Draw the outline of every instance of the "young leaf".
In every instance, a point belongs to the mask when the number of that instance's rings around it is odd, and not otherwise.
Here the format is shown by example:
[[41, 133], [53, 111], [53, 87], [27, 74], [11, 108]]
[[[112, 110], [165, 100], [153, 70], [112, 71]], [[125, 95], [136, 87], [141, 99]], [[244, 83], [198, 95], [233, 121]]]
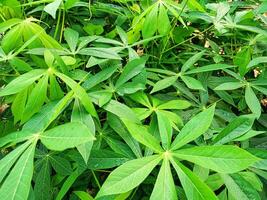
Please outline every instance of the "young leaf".
[[182, 129], [178, 135], [175, 139], [171, 146], [171, 150], [175, 150], [181, 147], [195, 139], [206, 132], [210, 126], [213, 119], [216, 104], [214, 104], [214, 105], [198, 114], [191, 119]]
[[244, 84], [240, 82], [226, 82], [228, 83], [223, 83], [218, 86], [213, 89], [215, 90], [234, 90], [240, 88], [244, 86]]
[[73, 123], [69, 123], [62, 125], [56, 127], [44, 132], [40, 136], [41, 141], [48, 149], [58, 151], [62, 151], [68, 148], [71, 148], [76, 147], [86, 142], [94, 140], [94, 136], [93, 135], [87, 127], [87, 126], [79, 122], [71, 122]]
[[168, 159], [164, 159], [161, 167], [155, 184], [151, 195], [150, 198], [150, 199], [161, 200], [177, 200], [178, 198], [176, 192], [175, 186], [171, 171], [170, 166]]
[[172, 154], [178, 158], [184, 159], [199, 165], [203, 167], [208, 168], [221, 173], [234, 173], [243, 170], [247, 168], [254, 163], [260, 159], [252, 155], [246, 151], [240, 148], [233, 146], [224, 145], [222, 146], [203, 146], [184, 149], [178, 150]]
[[133, 189], [143, 182], [144, 180], [150, 173], [160, 161], [162, 158], [158, 155], [153, 155], [155, 156], [150, 156], [133, 160], [127, 162], [122, 165], [114, 170], [108, 177], [100, 189], [99, 193], [97, 194], [97, 198], [108, 195], [114, 194], [118, 194], [127, 192]]
[[183, 187], [185, 191], [187, 198], [187, 199], [191, 199], [208, 200], [218, 200], [218, 199], [211, 189], [198, 177], [190, 170], [179, 162], [172, 159], [171, 158], [171, 162], [177, 173]]

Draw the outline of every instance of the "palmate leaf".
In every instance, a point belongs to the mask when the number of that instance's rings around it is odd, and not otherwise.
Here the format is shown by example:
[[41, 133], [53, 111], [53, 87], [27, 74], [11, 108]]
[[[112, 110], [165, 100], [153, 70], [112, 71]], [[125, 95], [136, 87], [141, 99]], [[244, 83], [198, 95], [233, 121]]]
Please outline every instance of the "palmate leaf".
[[30, 189], [31, 185], [31, 181], [33, 173], [33, 161], [36, 143], [34, 141], [25, 151], [21, 156], [7, 177], [0, 189], [1, 197], [1, 199], [6, 200], [16, 200], [27, 199]]
[[171, 145], [171, 149], [174, 150], [175, 150], [181, 147], [195, 139], [206, 132], [210, 126], [213, 119], [216, 104], [214, 104], [214, 105], [198, 114], [191, 119], [182, 129]]
[[136, 187], [143, 182], [146, 177], [148, 176], [155, 166], [159, 163], [162, 158], [162, 157], [158, 155], [154, 155], [129, 161], [117, 168], [111, 173], [105, 182], [102, 186], [98, 194], [97, 193], [97, 198], [108, 195], [124, 193]]
[[58, 126], [47, 131], [46, 131], [40, 135], [41, 142], [49, 149], [57, 151], [62, 151], [68, 148], [71, 148], [76, 147], [86, 142], [87, 142], [91, 141], [95, 139], [93, 135], [90, 131], [87, 126], [79, 122], [70, 122], [72, 123], [67, 123], [63, 125]]
[[254, 156], [248, 152], [240, 148], [233, 146], [224, 145], [222, 146], [203, 146], [183, 149], [175, 151], [173, 155], [178, 158], [187, 160], [194, 163], [206, 168], [222, 173], [234, 173], [243, 170], [247, 168], [256, 162], [260, 160], [260, 159]]

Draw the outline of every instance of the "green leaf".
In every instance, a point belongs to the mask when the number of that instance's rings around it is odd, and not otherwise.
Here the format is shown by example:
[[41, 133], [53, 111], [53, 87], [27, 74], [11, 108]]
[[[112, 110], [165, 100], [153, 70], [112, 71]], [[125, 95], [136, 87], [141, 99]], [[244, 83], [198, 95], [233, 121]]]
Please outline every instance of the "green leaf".
[[228, 83], [223, 83], [218, 86], [213, 89], [215, 90], [234, 90], [240, 88], [244, 86], [244, 84], [240, 82], [226, 82]]
[[4, 89], [0, 90], [0, 96], [5, 96], [15, 94], [23, 90], [29, 86], [33, 83], [43, 75], [45, 74], [46, 70], [40, 69], [36, 69], [21, 75], [9, 83]]
[[93, 76], [88, 78], [89, 79], [86, 79], [82, 85], [86, 90], [88, 90], [92, 88], [102, 82], [106, 80], [111, 77], [112, 73], [113, 75], [116, 70], [117, 70], [117, 66], [115, 65], [116, 66], [112, 66], [104, 69], [98, 73]]
[[64, 37], [69, 46], [72, 53], [75, 53], [76, 48], [78, 43], [79, 35], [79, 33], [70, 28], [66, 28], [64, 31]]
[[191, 199], [206, 200], [218, 200], [218, 199], [211, 189], [198, 177], [190, 170], [179, 162], [172, 159], [171, 158], [171, 162], [177, 173], [187, 197], [187, 199]]
[[151, 37], [156, 33], [158, 25], [157, 26], [158, 14], [158, 3], [155, 3], [151, 8], [149, 14], [147, 15], [143, 24], [142, 30], [142, 34], [144, 39]]
[[255, 116], [253, 115], [244, 115], [236, 118], [227, 125], [216, 137], [213, 141], [213, 144], [219, 145], [227, 143], [232, 141], [236, 138], [241, 136], [251, 129], [255, 119]]
[[[75, 99], [75, 100], [71, 117], [71, 122], [80, 122], [84, 124], [85, 124], [92, 134], [93, 135], [95, 135], [95, 125], [93, 119], [89, 113], [87, 113], [80, 103], [81, 102], [77, 99]], [[88, 160], [90, 155], [91, 149], [93, 145], [93, 141], [90, 141], [77, 146], [77, 150], [79, 151], [85, 162], [86, 164]]]
[[14, 123], [19, 122], [17, 121], [21, 120], [25, 107], [26, 102], [28, 93], [27, 89], [26, 89], [24, 90], [23, 90], [17, 94], [13, 102], [11, 107], [12, 113], [14, 117]]
[[145, 66], [146, 59], [142, 58], [138, 58], [131, 61], [124, 67], [123, 71], [120, 76], [115, 85], [116, 89], [117, 88], [121, 86], [129, 80], [140, 73], [143, 70]]
[[57, 72], [55, 74], [67, 84], [74, 92], [77, 97], [77, 99], [78, 97], [85, 108], [92, 116], [97, 117], [97, 114], [93, 104], [90, 98], [84, 89], [72, 79], [69, 77], [61, 73]]
[[161, 167], [155, 184], [151, 195], [150, 198], [150, 199], [157, 200], [177, 200], [178, 198], [176, 192], [175, 186], [171, 171], [170, 166], [168, 159], [164, 159]]
[[0, 138], [0, 147], [2, 147], [8, 144], [9, 145], [14, 144], [30, 139], [33, 135], [34, 133], [31, 131], [26, 130], [23, 130], [19, 131], [11, 133], [8, 134], [3, 137]]
[[167, 35], [169, 32], [171, 28], [171, 26], [167, 11], [165, 8], [163, 3], [161, 2], [159, 5], [159, 10], [157, 26], [159, 34], [163, 35]]
[[82, 191], [74, 191], [73, 193], [78, 196], [80, 200], [94, 200], [94, 199], [89, 193]]
[[34, 114], [38, 112], [44, 103], [46, 98], [48, 82], [48, 75], [46, 75], [41, 78], [32, 91], [29, 95], [27, 103], [23, 113], [22, 122], [22, 123], [26, 121], [31, 118]]
[[133, 137], [135, 139], [142, 144], [148, 147], [154, 151], [157, 152], [161, 152], [163, 151], [160, 145], [158, 140], [152, 135], [151, 135], [145, 127], [141, 125], [133, 123], [132, 121], [126, 120], [124, 119], [122, 120], [126, 127]]
[[253, 90], [250, 86], [247, 86], [245, 90], [245, 99], [247, 104], [249, 108], [252, 112], [253, 113], [255, 114], [257, 118], [259, 118], [261, 114], [261, 106], [259, 101]]
[[97, 194], [97, 198], [108, 195], [114, 194], [118, 194], [127, 192], [133, 189], [143, 182], [145, 179], [160, 161], [162, 158], [158, 155], [154, 155], [129, 161], [117, 168], [110, 174], [100, 189], [99, 193]]
[[161, 104], [158, 107], [157, 105], [157, 109], [179, 109], [177, 110], [182, 109], [186, 109], [190, 107], [191, 105], [192, 104], [188, 101], [184, 100], [173, 100], [169, 101], [165, 103]]
[[183, 65], [181, 68], [181, 72], [185, 72], [186, 71], [190, 68], [199, 60], [200, 60], [200, 58], [204, 55], [205, 51], [202, 51], [198, 53], [189, 58]]
[[155, 85], [153, 87], [152, 91], [149, 93], [151, 94], [164, 89], [167, 88], [175, 83], [177, 79], [177, 76], [173, 76], [171, 77], [165, 78], [155, 83]]
[[0, 172], [1, 170], [0, 177], [0, 182], [2, 182], [2, 181], [5, 177], [11, 168], [17, 160], [22, 153], [28, 148], [31, 143], [31, 141], [29, 141], [19, 146], [8, 154], [3, 158], [0, 161]]
[[31, 185], [31, 181], [33, 174], [33, 163], [35, 148], [35, 141], [33, 145], [32, 143], [24, 152], [20, 157], [19, 159], [11, 171], [2, 185], [0, 189], [1, 197], [1, 199], [6, 200], [16, 200], [27, 199], [30, 189]]
[[102, 149], [100, 150], [92, 150], [90, 157], [87, 164], [88, 168], [94, 170], [99, 169], [103, 169], [112, 168], [121, 165], [127, 161], [129, 160], [129, 159], [122, 155], [108, 150]]
[[73, 123], [69, 123], [62, 125], [58, 126], [42, 133], [40, 136], [41, 141], [48, 149], [58, 151], [62, 151], [68, 148], [71, 148], [76, 147], [86, 142], [94, 140], [94, 136], [93, 135], [87, 127], [87, 126], [81, 123], [77, 122], [71, 122]]
[[235, 199], [250, 200], [261, 200], [261, 198], [258, 193], [249, 182], [246, 181], [241, 175], [237, 174], [233, 174], [229, 175], [225, 174], [221, 174], [221, 178], [222, 177], [229, 192]]
[[225, 145], [220, 146], [202, 146], [184, 149], [178, 150], [172, 154], [178, 158], [183, 159], [192, 162], [206, 168], [222, 173], [234, 173], [243, 170], [247, 168], [254, 163], [259, 160], [259, 159], [246, 151], [242, 149], [235, 146]]
[[194, 78], [187, 76], [181, 76], [181, 78], [188, 88], [196, 90], [200, 90], [205, 91], [205, 90], [201, 82]]
[[104, 109], [119, 117], [122, 121], [122, 119], [126, 119], [136, 123], [140, 123], [139, 119], [138, 118], [132, 110], [126, 105], [114, 100], [111, 100], [108, 104], [104, 106]]
[[111, 59], [117, 60], [121, 60], [121, 58], [117, 52], [116, 53], [115, 49], [109, 48], [96, 48], [90, 47], [92, 48], [83, 48], [83, 49], [79, 51], [79, 54], [83, 55], [92, 56], [100, 58]]
[[43, 164], [40, 170], [37, 174], [35, 182], [34, 192], [35, 198], [37, 200], [46, 200], [51, 199], [52, 194], [51, 193], [51, 187], [50, 183], [51, 179], [50, 176], [51, 167], [47, 159], [46, 158], [44, 162], [42, 162]]
[[44, 7], [44, 11], [51, 15], [55, 20], [56, 18], [56, 12], [58, 9], [62, 1], [63, 0], [54, 0], [53, 2], [48, 4]]
[[252, 59], [247, 66], [248, 70], [249, 69], [262, 63], [267, 63], [267, 57], [259, 57]]
[[164, 149], [169, 149], [171, 144], [172, 134], [172, 128], [170, 120], [166, 117], [167, 116], [163, 114], [159, 111], [156, 111], [157, 118], [158, 124], [158, 126], [160, 134], [162, 145]]
[[121, 120], [115, 115], [114, 114], [108, 113], [107, 118], [108, 123], [113, 130], [122, 138], [131, 149], [132, 151], [136, 156], [137, 157], [141, 157], [142, 155], [141, 149], [138, 142], [136, 141], [126, 129]]
[[182, 129], [178, 135], [175, 139], [171, 146], [171, 149], [174, 150], [179, 148], [190, 142], [206, 132], [210, 126], [213, 119], [216, 103], [214, 105], [198, 114], [191, 119]]
[[251, 51], [249, 47], [245, 47], [241, 49], [235, 56], [233, 61], [235, 65], [237, 65], [239, 68], [239, 72], [241, 76], [244, 76], [246, 74], [247, 70], [247, 66], [249, 63], [251, 59]]
[[194, 74], [206, 72], [212, 71], [225, 69], [230, 68], [236, 67], [232, 65], [222, 64], [210, 64], [212, 65], [202, 66], [204, 67], [199, 67], [195, 69], [193, 69], [184, 73], [186, 75], [190, 74]]

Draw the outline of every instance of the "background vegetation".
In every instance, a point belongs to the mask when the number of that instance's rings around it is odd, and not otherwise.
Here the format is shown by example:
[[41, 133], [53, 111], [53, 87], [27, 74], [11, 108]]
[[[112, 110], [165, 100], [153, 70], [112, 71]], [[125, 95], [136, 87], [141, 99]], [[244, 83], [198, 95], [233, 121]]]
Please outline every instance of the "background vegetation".
[[142, 200], [146, 199], [159, 200], [256, 200], [267, 199], [267, 136], [266, 132], [267, 124], [267, 72], [266, 68], [267, 32], [267, 1], [263, 1], [160, 0], [156, 1], [140, 0], [87, 1], [83, 0], [0, 0], [0, 148], [0, 200], [48, 200], [53, 199], [88, 200], [92, 199], [107, 200]]

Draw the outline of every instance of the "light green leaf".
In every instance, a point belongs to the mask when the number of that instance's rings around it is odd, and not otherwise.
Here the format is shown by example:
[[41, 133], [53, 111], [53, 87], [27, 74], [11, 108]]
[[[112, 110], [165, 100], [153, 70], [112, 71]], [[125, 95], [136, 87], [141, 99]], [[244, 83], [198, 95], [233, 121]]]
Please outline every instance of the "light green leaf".
[[77, 97], [77, 99], [78, 97], [85, 108], [87, 112], [89, 112], [92, 116], [97, 117], [97, 114], [93, 104], [90, 98], [84, 89], [77, 83], [74, 80], [67, 76], [61, 73], [57, 72], [55, 74], [67, 84], [74, 92]]
[[125, 83], [132, 78], [137, 75], [144, 69], [146, 60], [143, 58], [138, 58], [129, 62], [124, 68], [122, 73], [116, 83], [115, 86], [117, 88], [121, 86]]
[[115, 49], [109, 48], [96, 48], [90, 47], [92, 48], [83, 48], [83, 49], [79, 51], [79, 54], [83, 55], [92, 56], [100, 58], [111, 59], [117, 60], [121, 60], [121, 58], [117, 52], [116, 53]]
[[172, 134], [172, 128], [170, 120], [168, 119], [166, 115], [162, 114], [160, 111], [156, 111], [157, 118], [158, 124], [158, 126], [160, 134], [162, 145], [164, 149], [169, 149], [171, 144]]
[[179, 148], [190, 142], [206, 132], [210, 126], [213, 119], [216, 103], [214, 105], [198, 114], [191, 119], [182, 129], [178, 135], [175, 139], [171, 146], [171, 149], [174, 150]]
[[181, 72], [185, 72], [186, 71], [190, 68], [204, 55], [205, 51], [202, 51], [198, 53], [189, 58], [183, 65], [181, 68]]
[[262, 63], [267, 63], [267, 57], [259, 57], [252, 59], [247, 66], [248, 69], [258, 65]]
[[188, 88], [195, 90], [200, 90], [205, 91], [205, 90], [201, 82], [194, 78], [187, 76], [181, 76], [181, 78]]
[[76, 53], [75, 52], [78, 42], [79, 37], [79, 33], [74, 30], [70, 28], [66, 28], [64, 31], [64, 37], [69, 46], [72, 53]]
[[190, 107], [191, 105], [192, 104], [188, 101], [184, 100], [172, 100], [170, 101], [169, 101], [165, 103], [161, 104], [158, 107], [157, 105], [157, 109], [186, 109]]
[[209, 65], [201, 67], [196, 68], [191, 70], [184, 73], [186, 75], [190, 74], [194, 74], [206, 72], [218, 70], [230, 68], [236, 67], [232, 65], [222, 64], [212, 64], [210, 65]]
[[63, 0], [54, 0], [53, 2], [48, 4], [44, 7], [44, 11], [51, 15], [55, 20], [56, 18], [56, 12], [58, 9], [62, 1]]
[[155, 85], [153, 87], [152, 91], [150, 92], [151, 94], [164, 89], [167, 88], [175, 83], [177, 79], [177, 76], [170, 76], [172, 77], [168, 77], [161, 80], [155, 83]]
[[158, 12], [158, 3], [153, 4], [150, 11], [147, 15], [143, 24], [142, 30], [142, 34], [144, 39], [148, 38], [152, 36], [156, 33], [158, 25], [157, 26]]
[[1, 199], [4, 200], [16, 200], [27, 199], [30, 189], [31, 185], [31, 181], [33, 173], [33, 163], [35, 148], [35, 142], [29, 146], [20, 157], [19, 159], [7, 177], [0, 189]]
[[259, 159], [246, 151], [236, 146], [224, 145], [222, 146], [202, 146], [184, 149], [178, 150], [172, 154], [178, 158], [183, 159], [192, 162], [206, 168], [222, 173], [234, 173], [243, 170], [247, 168], [251, 165], [259, 160]]
[[80, 200], [94, 200], [94, 199], [89, 193], [82, 191], [74, 191], [73, 193], [78, 196]]
[[97, 193], [97, 198], [108, 195], [124, 193], [133, 189], [143, 182], [145, 179], [160, 161], [162, 158], [158, 155], [153, 155], [155, 156], [151, 156], [137, 159], [129, 161], [117, 168], [109, 175], [107, 179], [102, 186], [98, 194]]
[[179, 162], [172, 159], [171, 158], [171, 162], [177, 173], [187, 197], [187, 199], [194, 200], [192, 199], [205, 200], [218, 200], [218, 199], [211, 189], [198, 177], [190, 170]]
[[27, 103], [23, 113], [22, 120], [21, 119], [22, 123], [23, 123], [29, 119], [36, 113], [38, 112], [44, 103], [46, 98], [48, 82], [48, 75], [46, 75], [41, 78], [32, 91], [29, 95]]
[[218, 86], [213, 89], [215, 90], [234, 90], [240, 88], [244, 86], [244, 84], [240, 82], [226, 82], [228, 83], [223, 83]]
[[93, 135], [87, 127], [87, 126], [81, 123], [77, 122], [71, 122], [73, 123], [69, 123], [62, 125], [58, 126], [42, 133], [40, 136], [41, 141], [48, 149], [58, 151], [62, 151], [68, 148], [71, 148], [76, 147], [86, 142], [94, 140], [94, 136]]
[[170, 32], [171, 26], [170, 22], [167, 11], [163, 3], [160, 3], [159, 6], [159, 10], [157, 26], [159, 34], [164, 35], [168, 34], [169, 30]]
[[33, 83], [43, 75], [45, 74], [46, 70], [42, 69], [36, 69], [21, 75], [9, 83], [4, 89], [0, 90], [0, 96], [5, 96], [15, 94], [23, 90], [29, 86]]
[[170, 166], [168, 159], [164, 159], [161, 167], [155, 184], [151, 195], [150, 198], [152, 200], [177, 200], [178, 198], [176, 192], [175, 186], [171, 171]]
[[261, 106], [259, 101], [253, 90], [250, 86], [247, 86], [245, 90], [245, 99], [247, 104], [249, 108], [252, 112], [253, 113], [255, 114], [257, 118], [259, 118], [261, 114]]
[[160, 145], [158, 140], [152, 135], [150, 134], [146, 128], [142, 125], [137, 124], [125, 119], [122, 120], [126, 127], [133, 137], [135, 139], [142, 144], [148, 147], [154, 151], [157, 152], [161, 152], [163, 151]]
[[236, 118], [227, 125], [216, 137], [213, 141], [213, 144], [219, 145], [227, 143], [232, 141], [236, 138], [241, 136], [251, 129], [255, 119], [255, 116], [253, 115], [244, 115]]

